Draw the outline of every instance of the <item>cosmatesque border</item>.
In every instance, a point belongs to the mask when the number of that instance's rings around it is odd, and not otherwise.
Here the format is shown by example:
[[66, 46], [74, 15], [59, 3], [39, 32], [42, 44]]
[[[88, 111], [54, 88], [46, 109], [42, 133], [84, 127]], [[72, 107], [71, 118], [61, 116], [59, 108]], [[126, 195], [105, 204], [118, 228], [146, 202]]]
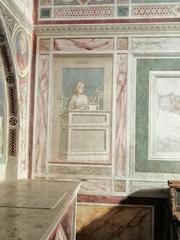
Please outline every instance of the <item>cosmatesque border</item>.
[[1, 9], [8, 12], [12, 19], [12, 21], [16, 20], [18, 23], [22, 24], [24, 28], [25, 28], [30, 32], [34, 31], [33, 30], [33, 24], [29, 21], [27, 19], [23, 13], [14, 2], [15, 1], [9, 0], [5, 0], [7, 1], [0, 0], [0, 9]]
[[158, 33], [156, 34], [163, 33], [169, 33], [180, 34], [180, 24], [178, 23], [150, 23], [152, 24], [145, 23], [147, 24], [130, 23], [126, 24], [122, 23], [116, 23], [112, 24], [77, 24], [55, 25], [36, 25], [34, 26], [35, 34], [39, 36], [48, 35], [54, 35], [58, 34], [69, 35], [87, 35], [87, 33], [91, 35], [104, 34], [102, 35], [121, 34], [130, 34], [149, 33], [147, 34], [154, 33], [152, 34]]

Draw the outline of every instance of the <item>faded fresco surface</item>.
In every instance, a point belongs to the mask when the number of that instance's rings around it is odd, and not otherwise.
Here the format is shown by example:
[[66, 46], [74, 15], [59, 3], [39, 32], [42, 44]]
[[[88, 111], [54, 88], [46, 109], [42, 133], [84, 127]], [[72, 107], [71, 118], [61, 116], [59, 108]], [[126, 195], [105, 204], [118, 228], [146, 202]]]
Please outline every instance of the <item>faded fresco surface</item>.
[[180, 79], [179, 81], [180, 74], [177, 74], [177, 72], [172, 72], [169, 74], [164, 72], [158, 75], [152, 80], [151, 102], [152, 108], [151, 107], [152, 116], [151, 128], [152, 136], [152, 158], [161, 158], [165, 159], [177, 158], [177, 161], [180, 156], [180, 131], [179, 127], [180, 117]]
[[[4, 104], [5, 106], [4, 99], [4, 89], [3, 87], [2, 76], [0, 72], [0, 163], [3, 163], [5, 161], [4, 156], [4, 129], [5, 131], [4, 127], [5, 117]], [[0, 69], [1, 71], [1, 67]]]

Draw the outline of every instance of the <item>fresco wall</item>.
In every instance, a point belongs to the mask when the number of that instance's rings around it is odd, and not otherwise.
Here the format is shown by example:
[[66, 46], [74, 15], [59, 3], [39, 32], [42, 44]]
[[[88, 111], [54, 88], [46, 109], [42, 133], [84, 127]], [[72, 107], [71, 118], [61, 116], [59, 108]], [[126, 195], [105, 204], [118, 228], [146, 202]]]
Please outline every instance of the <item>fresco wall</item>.
[[[158, 196], [164, 196], [168, 178], [179, 179], [179, 155], [178, 118], [179, 96], [178, 88], [179, 80], [179, 37], [173, 33], [175, 24], [167, 25], [158, 23], [150, 25], [142, 22], [134, 29], [132, 24], [116, 25], [116, 34], [113, 24], [99, 25], [87, 24], [83, 26], [71, 25], [45, 27], [43, 26], [36, 27], [37, 41], [37, 62], [39, 66], [36, 70], [36, 86], [35, 125], [39, 131], [35, 131], [34, 142], [34, 176], [43, 176], [71, 179], [82, 179], [82, 186], [80, 192], [84, 194], [117, 195], [124, 196], [137, 191], [146, 190], [153, 196], [153, 189], [159, 189]], [[69, 109], [68, 105], [72, 98], [74, 85], [79, 82], [84, 82], [83, 92], [88, 98], [87, 109]], [[92, 105], [92, 98], [96, 88], [101, 88], [102, 100], [102, 107], [98, 109], [96, 104]], [[91, 69], [92, 75], [88, 73], [86, 69]], [[97, 72], [101, 68], [103, 75]], [[57, 32], [53, 35], [53, 29]], [[97, 33], [99, 28], [101, 34]]]
[[[37, 39], [36, 58], [33, 151], [33, 172], [32, 177], [42, 177], [67, 180], [81, 180], [80, 201], [78, 208], [78, 216], [77, 227], [79, 239], [88, 239], [92, 236], [97, 239], [112, 238], [154, 239], [162, 240], [169, 239], [168, 230], [168, 212], [164, 207], [159, 215], [157, 209], [162, 206], [158, 198], [167, 197], [167, 179], [179, 179], [179, 139], [178, 135], [179, 105], [179, 70], [180, 50], [179, 45], [180, 27], [176, 18], [179, 14], [180, 0], [173, 1], [135, 0], [101, 1], [61, 0], [63, 1], [41, 0], [36, 3], [35, 32]], [[126, 205], [121, 208], [119, 198], [125, 197], [142, 196], [157, 200], [156, 204], [143, 199], [145, 206], [141, 207]], [[117, 201], [118, 207], [112, 207], [114, 197], [119, 197]], [[164, 234], [157, 235], [160, 228]], [[123, 224], [119, 215], [124, 216]], [[160, 222], [158, 216], [163, 216]], [[129, 232], [135, 233], [129, 236]]]
[[[28, 133], [29, 125], [29, 117], [28, 113], [29, 103], [29, 91], [31, 72], [31, 59], [32, 29], [32, 25], [21, 10], [14, 3], [7, 1], [6, 2], [0, 1], [0, 16], [1, 24], [3, 27], [3, 33], [7, 42], [6, 46], [10, 46], [8, 49], [8, 57], [11, 61], [5, 59], [5, 69], [2, 70], [7, 74], [14, 75], [6, 79], [9, 85], [7, 90], [6, 88], [6, 84], [4, 84], [5, 92], [8, 91], [7, 98], [8, 99], [4, 99], [8, 102], [6, 121], [12, 125], [12, 130], [6, 129], [6, 140], [5, 144], [8, 144], [9, 150], [11, 152], [13, 151], [11, 158], [7, 158], [3, 165], [0, 166], [2, 170], [8, 172], [6, 177], [19, 178], [27, 178], [29, 170], [28, 168], [29, 166], [29, 149], [28, 145], [29, 137]], [[12, 85], [15, 84], [16, 90], [12, 89]], [[14, 111], [18, 114], [11, 116], [11, 114], [14, 114]], [[11, 13], [12, 9], [14, 12], [13, 17]], [[3, 54], [1, 58], [6, 58]], [[17, 126], [17, 132], [14, 131]], [[4, 166], [4, 165], [6, 165], [6, 171]], [[2, 179], [4, 175], [1, 174]], [[12, 83], [13, 80], [16, 83]]]

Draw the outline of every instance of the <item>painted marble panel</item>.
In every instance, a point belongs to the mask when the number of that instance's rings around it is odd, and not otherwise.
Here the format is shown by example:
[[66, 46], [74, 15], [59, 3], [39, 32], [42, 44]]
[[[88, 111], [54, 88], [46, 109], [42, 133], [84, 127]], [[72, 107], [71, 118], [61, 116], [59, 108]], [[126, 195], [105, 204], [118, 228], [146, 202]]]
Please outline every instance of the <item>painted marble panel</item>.
[[[180, 162], [175, 160], [171, 159], [164, 161], [157, 159], [154, 161], [148, 161], [148, 153], [149, 141], [148, 137], [149, 131], [149, 77], [151, 72], [155, 71], [160, 71], [168, 73], [168, 71], [175, 72], [180, 70], [180, 58], [146, 58], [138, 58], [136, 62], [137, 63], [136, 68], [136, 113], [135, 136], [135, 171], [138, 172], [161, 173], [165, 173], [178, 174], [179, 170]], [[174, 112], [178, 103], [179, 93], [177, 94], [179, 88], [174, 86], [169, 81], [171, 80], [165, 77], [163, 80], [161, 77], [161, 83], [157, 90], [155, 89], [156, 93], [158, 89], [160, 99], [155, 102], [155, 106], [160, 110], [159, 113], [164, 115], [168, 108], [168, 100], [169, 102], [169, 107], [170, 111], [166, 114], [170, 114], [171, 118], [170, 121], [175, 121], [177, 127], [177, 120], [176, 120], [179, 116], [177, 112], [175, 114]], [[163, 97], [168, 91], [172, 91], [172, 95], [174, 95], [172, 99], [176, 99], [171, 103], [169, 98], [166, 96], [165, 101]], [[171, 140], [176, 139], [177, 141], [176, 133], [167, 129], [169, 134], [171, 133]], [[160, 121], [159, 120], [159, 124], [167, 124], [168, 119], [164, 119]], [[163, 137], [163, 141], [166, 133], [160, 133]], [[156, 118], [161, 116], [156, 114]], [[179, 80], [175, 80], [176, 84]], [[172, 82], [175, 79], [171, 78]], [[157, 107], [161, 105], [161, 108]], [[172, 138], [173, 134], [175, 136]]]
[[118, 38], [117, 45], [117, 50], [128, 50], [128, 38]]
[[111, 167], [105, 167], [87, 166], [75, 166], [77, 167], [72, 166], [58, 165], [54, 164], [50, 165], [49, 163], [48, 170], [49, 174], [53, 174], [66, 175], [66, 178], [68, 175], [77, 176], [75, 177], [82, 176], [86, 176], [90, 175], [95, 176], [107, 176], [105, 177], [111, 176]]
[[27, 154], [27, 148], [26, 150], [27, 140], [27, 135], [28, 137], [27, 130], [27, 106], [28, 88], [28, 80], [29, 76], [27, 76], [23, 78], [19, 77], [19, 93], [18, 97], [19, 113], [20, 118], [19, 120], [20, 124], [19, 145], [19, 150], [18, 157], [19, 163], [18, 172], [18, 176], [19, 178], [23, 178], [27, 176], [27, 168], [28, 166], [26, 154]]
[[103, 7], [105, 6], [98, 7], [100, 6], [94, 7], [90, 7], [82, 7], [81, 8], [77, 7], [58, 7], [54, 9], [53, 13], [53, 17], [54, 19], [58, 19], [82, 18], [94, 18], [94, 17], [98, 18], [107, 17], [105, 18], [113, 17], [114, 13], [114, 11], [113, 7]]
[[149, 91], [150, 93], [149, 104], [150, 108], [149, 115], [149, 120], [150, 124], [149, 131], [149, 143], [148, 160], [168, 160], [173, 159], [180, 162], [180, 131], [179, 127], [180, 117], [180, 72], [170, 72], [166, 71], [162, 72], [155, 71], [150, 73], [150, 87]]
[[113, 39], [108, 39], [108, 38], [106, 39], [55, 39], [54, 42], [54, 50], [57, 51], [71, 52], [90, 51], [100, 51], [113, 50]]
[[164, 52], [165, 51], [170, 52], [168, 51], [175, 52], [180, 51], [180, 39], [178, 38], [171, 37], [157, 38], [149, 37], [147, 38], [132, 38], [131, 43], [131, 50], [136, 51], [150, 52], [154, 51], [155, 52], [160, 51]]
[[39, 41], [39, 51], [43, 51], [46, 52], [50, 51], [50, 39], [48, 38], [40, 38]]
[[116, 175], [120, 176], [125, 175], [125, 170], [126, 150], [126, 110], [127, 112], [126, 104], [127, 98], [126, 100], [127, 94], [127, 77], [128, 59], [128, 55], [126, 54], [119, 54], [117, 57], [117, 78], [116, 99], [116, 152], [116, 169], [115, 171]]
[[66, 212], [64, 217], [63, 217], [61, 225], [62, 225], [64, 232], [66, 236], [67, 240], [73, 240], [75, 235], [75, 214], [76, 204], [76, 200], [73, 200], [73, 201], [68, 208]]
[[139, 206], [117, 205], [119, 206], [103, 205], [79, 204], [77, 214], [77, 233], [76, 240], [119, 240], [117, 239], [125, 240], [153, 240], [153, 207], [147, 206]]
[[111, 190], [111, 180], [101, 180], [95, 179], [97, 180], [93, 180], [87, 179], [89, 180], [83, 180], [82, 183], [80, 190], [81, 193], [88, 192], [99, 192], [97, 193], [110, 192]]
[[45, 19], [51, 18], [52, 13], [52, 9], [50, 8], [41, 8], [40, 11], [40, 18]]
[[128, 17], [129, 15], [129, 6], [118, 6], [117, 9], [117, 16], [120, 17]]
[[49, 69], [49, 56], [47, 55], [40, 55], [39, 58], [39, 63], [38, 70], [39, 68], [38, 79], [38, 83], [36, 91], [37, 100], [36, 105], [36, 110], [35, 125], [34, 147], [33, 145], [34, 153], [33, 152], [34, 159], [34, 169], [35, 173], [45, 173], [46, 168], [46, 164], [47, 134], [47, 125], [48, 97], [48, 91]]

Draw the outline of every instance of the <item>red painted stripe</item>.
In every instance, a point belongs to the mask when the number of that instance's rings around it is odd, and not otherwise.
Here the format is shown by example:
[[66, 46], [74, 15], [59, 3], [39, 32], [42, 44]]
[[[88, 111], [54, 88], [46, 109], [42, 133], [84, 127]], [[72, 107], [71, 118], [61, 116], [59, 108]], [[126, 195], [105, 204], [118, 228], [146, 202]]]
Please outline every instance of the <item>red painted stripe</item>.
[[37, 25], [48, 25], [57, 24], [61, 25], [66, 24], [114, 24], [118, 23], [123, 24], [132, 23], [136, 24], [134, 23], [178, 23], [180, 22], [180, 18], [157, 18], [149, 19], [151, 18], [146, 18], [144, 19], [105, 19], [87, 20], [51, 20], [41, 21], [43, 20], [37, 21], [34, 23]]

